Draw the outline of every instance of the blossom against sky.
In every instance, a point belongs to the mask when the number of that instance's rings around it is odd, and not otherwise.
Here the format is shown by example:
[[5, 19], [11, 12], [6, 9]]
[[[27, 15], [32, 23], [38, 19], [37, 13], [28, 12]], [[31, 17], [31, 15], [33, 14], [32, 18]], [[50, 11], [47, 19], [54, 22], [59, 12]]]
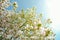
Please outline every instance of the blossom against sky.
[[[47, 14], [44, 15], [47, 15], [48, 13], [48, 15], [52, 20], [53, 21], [52, 26], [54, 29], [54, 30], [57, 34], [57, 40], [59, 40], [59, 36], [58, 36], [60, 32], [60, 0], [26, 0], [28, 1], [24, 0], [11, 0], [12, 4], [14, 1], [18, 2], [18, 6], [19, 6], [17, 10], [21, 10], [22, 8], [26, 9], [27, 8], [33, 8], [31, 7], [36, 6], [38, 12], [42, 12]], [[10, 10], [12, 7], [9, 7]]]
[[[32, 8], [34, 6], [37, 8], [38, 12], [43, 12], [44, 10], [44, 0], [37, 0], [39, 1], [35, 0], [26, 0], [28, 1], [25, 0], [9, 0], [13, 3], [15, 1], [18, 3], [18, 9], [16, 10], [21, 10], [22, 8], [27, 9], [28, 8]], [[9, 10], [13, 8], [11, 7], [9, 7]]]

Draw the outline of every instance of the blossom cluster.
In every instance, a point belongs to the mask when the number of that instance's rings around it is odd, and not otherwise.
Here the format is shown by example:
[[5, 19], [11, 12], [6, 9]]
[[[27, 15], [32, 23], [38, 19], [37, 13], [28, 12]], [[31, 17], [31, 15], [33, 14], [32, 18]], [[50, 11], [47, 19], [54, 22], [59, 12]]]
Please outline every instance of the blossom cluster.
[[[50, 19], [44, 20], [44, 22], [42, 22], [43, 16], [42, 14], [37, 14], [35, 8], [34, 7], [32, 8], [28, 8], [27, 10], [23, 10], [23, 8], [21, 11], [17, 12], [13, 11], [5, 10], [0, 9], [1, 10], [0, 13], [0, 40], [55, 40], [55, 35], [51, 28], [50, 28], [47, 26], [45, 26], [51, 23], [52, 23]], [[13, 4], [13, 5], [16, 9], [16, 5], [17, 5], [15, 1]], [[0, 6], [4, 8], [6, 7]], [[5, 1], [4, 0], [4, 2], [5, 2]]]

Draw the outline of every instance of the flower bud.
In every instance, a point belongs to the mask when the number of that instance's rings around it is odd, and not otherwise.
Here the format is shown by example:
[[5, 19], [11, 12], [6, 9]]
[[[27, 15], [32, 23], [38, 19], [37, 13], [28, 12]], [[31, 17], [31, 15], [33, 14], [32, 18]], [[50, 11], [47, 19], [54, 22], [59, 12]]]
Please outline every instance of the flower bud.
[[14, 2], [13, 5], [16, 9], [18, 7], [17, 2]]

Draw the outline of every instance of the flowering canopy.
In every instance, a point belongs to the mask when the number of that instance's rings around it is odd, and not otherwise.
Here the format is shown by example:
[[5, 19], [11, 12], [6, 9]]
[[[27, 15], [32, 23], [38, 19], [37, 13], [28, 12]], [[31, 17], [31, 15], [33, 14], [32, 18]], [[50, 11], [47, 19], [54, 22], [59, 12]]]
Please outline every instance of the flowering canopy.
[[45, 21], [43, 24], [42, 20], [43, 16], [42, 14], [37, 14], [35, 8], [33, 7], [34, 8], [29, 8], [26, 10], [22, 9], [21, 11], [17, 12], [13, 11], [15, 10], [16, 10], [16, 9], [18, 6], [16, 2], [13, 3], [13, 4], [14, 10], [11, 11], [4, 9], [7, 7], [11, 5], [9, 1], [7, 0], [1, 0], [0, 3], [1, 8], [0, 9], [0, 40], [54, 40], [55, 39], [55, 35], [53, 31], [51, 31], [53, 30], [48, 27], [45, 25], [52, 23], [50, 19], [44, 20]]

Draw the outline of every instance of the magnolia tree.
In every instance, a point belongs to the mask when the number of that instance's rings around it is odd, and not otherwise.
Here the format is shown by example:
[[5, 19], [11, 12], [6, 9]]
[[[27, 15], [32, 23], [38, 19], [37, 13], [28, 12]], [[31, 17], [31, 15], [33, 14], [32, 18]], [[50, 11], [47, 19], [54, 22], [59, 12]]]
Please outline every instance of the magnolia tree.
[[[49, 19], [42, 21], [43, 17], [43, 15], [41, 14], [37, 14], [36, 12], [36, 8], [35, 7], [26, 9], [27, 10], [22, 9], [21, 11], [17, 12], [16, 13], [16, 9], [18, 6], [16, 2], [15, 1], [12, 5], [9, 0], [0, 0], [0, 40], [55, 40], [55, 35], [51, 28], [48, 27], [50, 23], [52, 23], [50, 19]], [[10, 6], [13, 6], [13, 10], [12, 11], [10, 10], [5, 9]]]

